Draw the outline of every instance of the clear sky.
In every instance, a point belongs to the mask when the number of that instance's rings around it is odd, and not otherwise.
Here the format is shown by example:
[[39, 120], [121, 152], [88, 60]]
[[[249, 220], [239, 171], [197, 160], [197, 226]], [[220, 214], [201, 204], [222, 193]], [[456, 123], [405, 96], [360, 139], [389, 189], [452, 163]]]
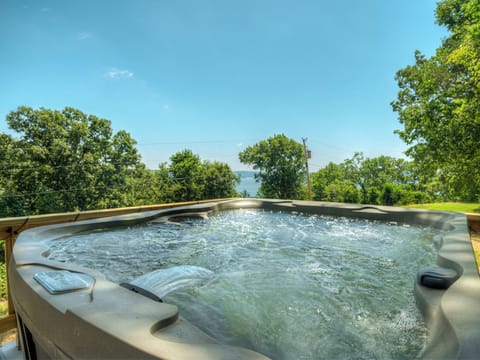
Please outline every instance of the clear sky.
[[130, 0], [0, 0], [0, 132], [8, 132], [5, 116], [20, 105], [58, 109], [70, 106], [110, 120], [115, 130], [125, 129], [136, 139], [143, 161], [152, 169], [176, 152], [188, 148], [205, 160], [225, 161], [235, 170], [246, 169], [238, 160], [238, 153], [247, 146], [280, 133], [301, 142], [305, 136], [312, 154], [310, 166], [312, 172], [332, 161], [338, 163], [360, 151], [368, 157], [383, 155], [402, 157], [407, 146], [392, 132], [401, 126], [389, 103], [395, 99], [398, 89], [394, 79], [396, 71], [412, 63], [415, 49], [431, 56], [447, 32], [434, 23], [436, 0]]

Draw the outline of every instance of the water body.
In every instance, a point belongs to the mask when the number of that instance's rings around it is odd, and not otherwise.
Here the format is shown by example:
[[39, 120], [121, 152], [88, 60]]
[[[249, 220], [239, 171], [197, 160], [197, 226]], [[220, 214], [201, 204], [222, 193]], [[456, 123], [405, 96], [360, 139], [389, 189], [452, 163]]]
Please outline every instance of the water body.
[[72, 262], [99, 270], [114, 282], [130, 281], [152, 271], [172, 271], [183, 286], [169, 288], [163, 300], [179, 306], [180, 314], [222, 343], [247, 347], [277, 359], [414, 359], [425, 343], [427, 332], [413, 298], [413, 283], [417, 269], [434, 263], [437, 254], [432, 242], [435, 231], [419, 227], [321, 216], [270, 212], [259, 210], [238, 210], [216, 214], [206, 220], [190, 219], [179, 224], [152, 224], [83, 234], [50, 241], [50, 259]]
[[260, 184], [259, 182], [256, 182], [255, 177], [254, 178], [256, 172], [252, 171], [235, 171], [236, 175], [240, 176], [240, 183], [237, 185], [236, 189], [239, 194], [244, 193], [242, 192], [246, 191], [248, 196], [246, 197], [256, 197]]

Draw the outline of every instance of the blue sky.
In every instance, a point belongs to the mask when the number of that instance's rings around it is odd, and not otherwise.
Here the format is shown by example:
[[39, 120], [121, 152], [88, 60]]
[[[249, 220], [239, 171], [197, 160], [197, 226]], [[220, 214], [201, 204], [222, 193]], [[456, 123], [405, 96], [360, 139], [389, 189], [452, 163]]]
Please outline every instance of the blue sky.
[[238, 153], [246, 147], [275, 134], [283, 133], [299, 142], [305, 137], [312, 152], [310, 167], [313, 172], [330, 161], [341, 162], [359, 150], [369, 157], [383, 155], [402, 157], [407, 146], [392, 132], [401, 126], [389, 103], [395, 99], [398, 89], [394, 79], [396, 71], [412, 63], [415, 49], [431, 56], [447, 32], [434, 23], [435, 0], [187, 0], [45, 1], [0, 0], [0, 131], [8, 132], [5, 116], [20, 105], [57, 109], [72, 106], [84, 112], [109, 119], [115, 130], [125, 129], [136, 139], [143, 161], [152, 169], [175, 153], [188, 147], [203, 159], [227, 162], [234, 170], [247, 168], [238, 162]]

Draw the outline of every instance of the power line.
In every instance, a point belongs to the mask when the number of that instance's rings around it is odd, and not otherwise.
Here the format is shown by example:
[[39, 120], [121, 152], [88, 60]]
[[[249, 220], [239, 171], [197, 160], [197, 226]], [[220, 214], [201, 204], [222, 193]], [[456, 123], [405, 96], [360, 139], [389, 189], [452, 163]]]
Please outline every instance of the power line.
[[[92, 166], [104, 168], [110, 166], [121, 165], [125, 165], [129, 167], [133, 170], [135, 164], [124, 164], [124, 161], [112, 162], [106, 162], [100, 163], [96, 162], [90, 163], [75, 163], [63, 165], [55, 165], [57, 166], [50, 165], [47, 161], [34, 167], [26, 167], [0, 168], [0, 173], [5, 172], [11, 172], [34, 171], [46, 169], [52, 170], [72, 168], [80, 169], [87, 168]], [[151, 159], [147, 159], [149, 162], [154, 161], [159, 161], [159, 164], [163, 163], [159, 160]], [[284, 165], [282, 166], [277, 166], [277, 168], [288, 168], [288, 165]], [[227, 157], [227, 154], [222, 156]], [[144, 162], [140, 162], [141, 165]], [[205, 162], [206, 160], [201, 161]], [[221, 157], [222, 155], [218, 156]]]
[[[120, 165], [124, 164], [124, 161], [119, 161], [117, 162], [108, 162], [100, 163], [96, 162], [92, 163], [76, 163], [65, 165], [59, 165], [53, 166], [46, 162], [34, 167], [28, 167], [6, 168], [0, 168], [0, 172], [10, 172], [32, 170], [40, 170], [45, 169], [46, 166], [49, 169], [75, 168], [81, 168], [93, 166], [98, 166], [102, 167]], [[132, 166], [130, 163], [126, 166]]]
[[[134, 146], [144, 146], [167, 145], [178, 145], [201, 144], [227, 144], [229, 143], [234, 144], [256, 142], [262, 140], [258, 138], [251, 138], [249, 139], [240, 139], [218, 140], [196, 140], [174, 141], [170, 141], [148, 142], [136, 142]], [[26, 140], [11, 138], [15, 141], [19, 142], [28, 143], [24, 146], [19, 146], [15, 145], [10, 147], [16, 150], [27, 150], [31, 148], [31, 146], [40, 146], [30, 143]]]
[[[54, 190], [49, 190], [33, 192], [29, 193], [13, 194], [0, 194], [0, 198], [7, 198], [28, 197], [38, 195], [43, 195], [61, 193], [70, 193], [95, 190], [103, 189], [112, 187], [109, 185], [100, 185], [98, 186], [91, 186], [83, 188], [74, 188]], [[162, 182], [165, 183], [180, 184], [188, 180], [192, 181], [199, 180], [203, 180], [207, 177], [203, 175], [199, 175], [188, 177], [175, 177], [171, 176], [169, 171], [166, 180]], [[137, 183], [138, 186], [152, 186], [152, 182], [143, 182], [141, 183]], [[123, 184], [116, 187], [115, 189], [119, 189], [128, 187], [133, 186], [128, 184]], [[17, 169], [20, 170], [36, 170], [41, 168], [29, 168]], [[283, 166], [277, 166], [277, 168], [289, 168], [288, 164]], [[75, 165], [67, 165], [72, 167]], [[156, 172], [159, 170], [154, 170], [152, 171]]]
[[255, 139], [240, 139], [234, 140], [236, 139], [224, 140], [205, 140], [177, 141], [173, 141], [145, 143], [138, 143], [135, 145], [141, 146], [164, 145], [177, 145], [200, 144], [216, 144], [220, 143], [225, 144], [230, 143], [235, 144], [247, 142], [258, 141], [260, 140], [257, 138]]

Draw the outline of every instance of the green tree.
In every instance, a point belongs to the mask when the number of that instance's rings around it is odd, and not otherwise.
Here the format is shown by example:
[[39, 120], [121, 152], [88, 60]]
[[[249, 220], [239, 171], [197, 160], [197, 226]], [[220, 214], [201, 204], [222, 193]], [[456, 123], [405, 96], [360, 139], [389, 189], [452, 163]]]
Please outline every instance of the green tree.
[[[338, 194], [339, 190], [332, 191], [332, 189], [327, 189], [330, 184], [337, 184], [347, 180], [344, 166], [341, 164], [336, 164], [330, 161], [324, 168], [320, 169], [316, 172], [311, 175], [312, 191], [314, 200], [329, 201], [339, 201], [340, 196], [334, 196], [332, 199], [332, 193]], [[339, 188], [335, 185], [335, 189]]]
[[172, 155], [170, 158], [171, 164], [169, 168], [170, 176], [174, 180], [173, 187], [173, 191], [174, 201], [188, 201], [199, 200], [203, 198], [203, 191], [205, 178], [204, 167], [203, 167], [199, 156], [195, 154], [189, 149], [185, 149]]
[[352, 183], [347, 180], [343, 181], [336, 180], [327, 185], [324, 190], [324, 198], [321, 200], [334, 202], [355, 203], [359, 203], [361, 198], [361, 194], [359, 189]]
[[240, 181], [239, 177], [235, 175], [228, 164], [215, 161], [212, 162], [204, 161], [205, 173], [205, 184], [203, 194], [204, 199], [228, 198], [237, 196], [236, 186]]
[[3, 189], [2, 201], [9, 205], [1, 210], [3, 216], [78, 210], [123, 206], [126, 202], [125, 195], [128, 191], [128, 180], [141, 166], [140, 157], [135, 147], [135, 142], [127, 132], [123, 131], [113, 134], [110, 121], [91, 115], [87, 115], [76, 109], [67, 107], [60, 111], [42, 108], [35, 110], [28, 107], [21, 107], [7, 115], [7, 124], [18, 135], [17, 139], [2, 133], [2, 154], [0, 158], [2, 169], [0, 184]]
[[154, 172], [155, 178], [155, 187], [157, 190], [157, 199], [156, 197], [158, 203], [169, 203], [175, 201], [174, 188], [174, 179], [171, 173], [170, 174], [168, 163], [164, 162], [164, 163], [159, 164], [159, 169]]
[[305, 163], [303, 146], [294, 140], [280, 134], [261, 141], [239, 153], [239, 158], [242, 163], [252, 165], [254, 169], [258, 171], [255, 175], [256, 179], [261, 181], [259, 195], [267, 198], [288, 199], [297, 199], [301, 197], [301, 190], [305, 180]]
[[0, 216], [21, 216], [26, 215], [24, 201], [24, 197], [15, 193], [16, 181], [16, 177], [14, 176], [18, 171], [20, 160], [20, 152], [16, 150], [16, 142], [10, 135], [4, 134], [0, 134]]
[[381, 191], [385, 184], [389, 183], [399, 185], [403, 187], [408, 187], [407, 179], [408, 175], [407, 168], [409, 163], [403, 159], [396, 159], [392, 157], [382, 155], [374, 158], [367, 158], [362, 161], [360, 171], [360, 179], [359, 184], [362, 191], [362, 201], [365, 203], [371, 203], [375, 204], [378, 200], [377, 194]]
[[400, 89], [396, 100], [392, 102], [393, 109], [397, 112], [404, 129], [396, 131], [409, 147], [407, 154], [412, 157], [421, 171], [423, 177], [431, 179], [437, 178], [446, 186], [441, 196], [449, 198], [473, 201], [478, 199], [480, 184], [480, 150], [477, 143], [480, 136], [480, 2], [476, 0], [443, 0], [438, 3], [436, 13], [437, 22], [447, 28], [450, 33], [432, 57], [428, 58], [417, 51], [415, 55], [415, 63], [398, 71], [396, 77]]
[[[353, 157], [339, 164], [331, 163], [312, 174], [312, 188], [315, 200], [371, 204], [398, 205], [421, 202], [431, 198], [426, 191], [427, 187], [420, 183], [416, 168], [412, 162], [382, 155], [374, 158], [364, 158], [363, 153], [355, 153]], [[430, 194], [434, 194], [435, 188], [431, 182]]]
[[112, 132], [110, 121], [91, 115], [87, 115], [76, 109], [68, 107], [60, 111], [41, 108], [36, 110], [28, 107], [20, 107], [6, 116], [9, 127], [16, 133], [16, 137], [0, 133], [0, 216], [18, 216], [42, 213], [129, 206], [236, 196], [235, 187], [239, 180], [227, 164], [216, 162], [203, 162], [188, 149], [172, 155], [170, 164], [162, 163], [156, 171], [149, 170], [140, 160], [135, 141], [126, 131]]
[[140, 164], [135, 170], [127, 179], [127, 191], [124, 195], [125, 199], [123, 206], [132, 206], [147, 205], [165, 203], [165, 196], [161, 193], [161, 189], [157, 185], [157, 179], [156, 172], [146, 168], [145, 164]]
[[170, 165], [166, 164], [161, 164], [159, 171], [157, 171], [157, 186], [161, 189], [160, 194], [162, 201], [189, 201], [207, 199], [233, 197], [237, 195], [235, 187], [239, 180], [227, 163], [203, 161], [189, 149], [185, 149], [170, 156]]

